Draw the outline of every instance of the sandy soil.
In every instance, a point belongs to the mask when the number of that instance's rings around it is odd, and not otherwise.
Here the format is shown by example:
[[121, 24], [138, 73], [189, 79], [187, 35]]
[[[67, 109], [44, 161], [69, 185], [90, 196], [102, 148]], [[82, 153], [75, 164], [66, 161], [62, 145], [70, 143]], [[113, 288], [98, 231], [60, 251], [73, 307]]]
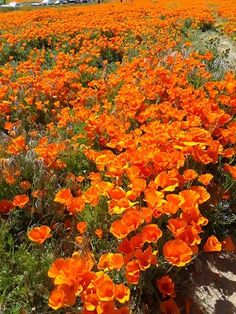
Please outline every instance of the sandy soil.
[[207, 32], [203, 32], [200, 37], [200, 43], [198, 44], [205, 44], [205, 45], [211, 41], [215, 43], [219, 52], [219, 54], [223, 54], [222, 55], [226, 52], [227, 52], [227, 57], [226, 59], [228, 63], [230, 69], [236, 70], [236, 43], [229, 37], [225, 35], [220, 34], [214, 31], [209, 31]]

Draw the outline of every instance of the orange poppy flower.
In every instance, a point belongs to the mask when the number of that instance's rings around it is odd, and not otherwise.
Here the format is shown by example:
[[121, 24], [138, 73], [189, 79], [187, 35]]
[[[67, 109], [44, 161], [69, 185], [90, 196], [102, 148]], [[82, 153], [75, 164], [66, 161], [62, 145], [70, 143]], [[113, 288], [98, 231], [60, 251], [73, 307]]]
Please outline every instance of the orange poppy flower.
[[167, 203], [165, 203], [162, 207], [163, 211], [168, 214], [175, 214], [181, 206], [183, 203], [184, 205], [185, 199], [180, 195], [172, 194], [168, 194], [166, 197]]
[[96, 310], [100, 303], [100, 302], [96, 294], [95, 293], [91, 293], [89, 294], [85, 294], [82, 298], [84, 304], [85, 310], [84, 309], [83, 314], [93, 314], [97, 313], [97, 310]]
[[97, 183], [101, 181], [101, 174], [99, 172], [95, 173], [96, 172], [91, 172], [88, 177], [89, 179], [95, 183]]
[[186, 181], [190, 181], [196, 179], [198, 175], [196, 171], [192, 169], [186, 169], [183, 174], [183, 176]]
[[129, 241], [126, 237], [125, 239], [121, 241], [118, 247], [118, 251], [119, 251], [125, 254], [125, 255], [131, 253], [133, 249], [131, 245], [130, 240]]
[[29, 190], [31, 187], [31, 183], [30, 182], [26, 180], [27, 181], [24, 181], [20, 182], [20, 187], [24, 190]]
[[100, 240], [103, 236], [103, 230], [98, 228], [98, 229], [95, 230], [96, 237], [97, 236]]
[[146, 223], [150, 223], [152, 219], [153, 211], [153, 209], [146, 207], [142, 207], [141, 210], [141, 214]]
[[57, 310], [64, 306], [64, 293], [62, 289], [58, 289], [58, 288], [52, 291], [51, 291], [49, 299], [49, 303], [48, 304], [52, 309]]
[[10, 144], [8, 148], [8, 152], [15, 155], [19, 153], [25, 149], [26, 147], [25, 139], [24, 136], [21, 135], [17, 137], [13, 139], [12, 138], [12, 143]]
[[[107, 302], [100, 302], [97, 307], [96, 310], [96, 314], [99, 313], [103, 313], [118, 314], [122, 314], [122, 313], [119, 308], [118, 310], [116, 307], [116, 305], [114, 301], [111, 301]], [[89, 312], [90, 313], [82, 313], [85, 314], [93, 314], [94, 312], [93, 313]]]
[[99, 182], [95, 184], [96, 188], [98, 188], [99, 192], [100, 190], [101, 195], [108, 196], [109, 194], [108, 195], [109, 191], [110, 191], [114, 188], [114, 184], [110, 182], [102, 181]]
[[60, 270], [64, 268], [65, 266], [66, 268], [66, 261], [62, 258], [58, 258], [60, 259], [55, 260], [48, 271], [48, 276], [51, 278], [55, 278], [60, 274]]
[[159, 174], [158, 175], [155, 179], [155, 181], [154, 181], [158, 188], [159, 187], [160, 187], [165, 190], [163, 191], [167, 191], [171, 192], [175, 190], [175, 189], [178, 185], [178, 179], [170, 177], [170, 175], [165, 171], [164, 171]]
[[124, 211], [132, 206], [132, 204], [127, 198], [123, 198], [118, 200], [113, 200], [109, 202], [109, 206], [108, 210], [109, 214], [120, 214], [124, 212]]
[[183, 241], [179, 239], [174, 239], [176, 240], [171, 240], [166, 243], [165, 244], [163, 248], [163, 254], [166, 259], [172, 264], [179, 267], [183, 266], [190, 262], [192, 258], [193, 253], [190, 247]]
[[88, 188], [83, 194], [83, 198], [85, 202], [90, 204], [90, 205], [94, 206], [98, 205], [99, 201], [99, 197], [100, 193], [98, 188], [94, 186], [92, 186]]
[[162, 231], [160, 230], [156, 224], [150, 224], [146, 226], [141, 230], [141, 235], [144, 242], [149, 242], [147, 243], [153, 242], [157, 242], [160, 238], [162, 235]]
[[132, 190], [130, 190], [126, 192], [126, 197], [131, 201], [135, 201], [140, 194], [139, 192], [136, 192]]
[[70, 205], [72, 201], [73, 197], [71, 193], [70, 189], [62, 189], [58, 191], [55, 196], [54, 201], [64, 205]]
[[173, 299], [172, 298], [166, 301], [163, 301], [160, 306], [160, 313], [163, 314], [180, 314], [180, 310], [179, 308]]
[[125, 213], [122, 218], [121, 221], [123, 223], [130, 229], [130, 231], [136, 230], [144, 221], [141, 214], [138, 210], [130, 210], [126, 212]]
[[13, 129], [13, 126], [14, 128], [16, 124], [11, 122], [7, 122], [9, 121], [5, 122], [4, 127], [4, 129], [9, 131]]
[[187, 223], [184, 219], [178, 218], [174, 219], [169, 219], [168, 222], [168, 226], [167, 226], [168, 228], [172, 233], [174, 237], [178, 237], [179, 235], [183, 233], [187, 225]]
[[133, 165], [126, 169], [126, 172], [128, 177], [131, 181], [138, 178], [140, 173], [140, 171], [139, 167]]
[[227, 150], [226, 148], [222, 154], [224, 157], [229, 158], [233, 157], [235, 153], [235, 149], [231, 148], [228, 148]]
[[120, 220], [116, 220], [111, 224], [110, 231], [116, 238], [121, 239], [125, 238], [129, 233], [131, 230]]
[[170, 277], [171, 276], [166, 275], [157, 280], [157, 286], [159, 290], [162, 294], [164, 298], [167, 296], [175, 297], [175, 293], [174, 288], [175, 290], [175, 285], [173, 281]]
[[30, 230], [27, 234], [29, 239], [34, 242], [38, 244], [40, 244], [44, 243], [47, 238], [51, 237], [51, 233], [50, 235], [51, 230], [50, 227], [46, 226], [47, 225], [43, 225], [39, 227], [36, 227]]
[[99, 260], [98, 267], [99, 270], [102, 269], [106, 271], [107, 270], [112, 270], [117, 269], [117, 270], [121, 269], [124, 263], [123, 255], [119, 253], [106, 253], [101, 256]]
[[129, 262], [128, 262], [126, 266], [126, 268], [125, 275], [127, 280], [129, 284], [137, 284], [139, 280], [140, 274], [140, 269], [138, 260], [133, 260]]
[[164, 195], [162, 192], [156, 191], [157, 190], [150, 188], [152, 189], [146, 189], [144, 193], [145, 195], [145, 200], [147, 203], [148, 207], [153, 208], [157, 207], [163, 199]]
[[96, 294], [99, 300], [107, 302], [107, 301], [111, 301], [114, 299], [115, 295], [115, 286], [113, 282], [109, 276], [101, 272], [101, 273], [96, 274], [98, 275], [98, 279], [96, 279], [94, 283], [96, 288]]
[[74, 179], [76, 179], [76, 181], [80, 183], [83, 182], [84, 178], [84, 176], [78, 176]]
[[76, 227], [80, 234], [81, 233], [82, 234], [86, 231], [87, 227], [87, 223], [84, 221], [80, 222], [76, 225]]
[[186, 221], [186, 222], [193, 223], [193, 222], [200, 226], [204, 226], [207, 225], [208, 221], [208, 219], [200, 214], [200, 209], [199, 211], [198, 207], [193, 207], [193, 208], [188, 211], [190, 212], [183, 212], [180, 217]]
[[142, 248], [144, 244], [144, 241], [142, 237], [141, 233], [139, 233], [135, 234], [132, 238], [131, 236], [130, 242], [130, 246], [131, 244], [132, 249]]
[[209, 237], [204, 245], [204, 247], [203, 248], [205, 252], [221, 251], [222, 249], [222, 245], [220, 241], [219, 243], [219, 240], [213, 235]]
[[73, 214], [83, 211], [83, 210], [85, 207], [85, 202], [82, 197], [74, 197], [76, 198], [72, 198], [70, 203], [68, 204], [67, 209], [69, 212]]
[[128, 186], [131, 187], [133, 191], [140, 194], [141, 192], [145, 190], [146, 186], [146, 180], [138, 178], [136, 178], [132, 180], [132, 184]]
[[44, 193], [44, 191], [42, 190], [36, 190], [32, 192], [32, 196], [35, 198], [42, 198]]
[[222, 243], [222, 247], [225, 251], [230, 252], [234, 252], [236, 251], [236, 247], [233, 241], [231, 236], [228, 236]]
[[224, 170], [227, 172], [229, 172], [234, 180], [236, 180], [236, 166], [232, 166], [226, 163], [224, 166]]
[[[182, 240], [190, 246], [191, 246], [191, 250], [193, 245], [194, 246], [200, 244], [201, 240], [200, 235], [199, 237], [199, 232], [201, 232], [201, 229], [198, 229], [193, 226], [189, 225], [187, 225], [185, 229], [178, 237], [178, 238]], [[196, 227], [198, 227], [197, 225]]]
[[196, 191], [200, 196], [199, 200], [198, 201], [199, 204], [201, 204], [205, 202], [209, 199], [210, 199], [210, 195], [207, 191], [205, 187], [201, 186], [192, 186], [191, 189], [192, 190]]
[[29, 202], [29, 197], [26, 195], [16, 195], [14, 198], [12, 203], [14, 204], [12, 205], [22, 208]]
[[209, 173], [207, 174], [203, 174], [198, 177], [198, 181], [205, 185], [208, 185], [212, 179], [213, 177], [213, 175]]
[[166, 171], [162, 171], [162, 172], [158, 174], [159, 175], [155, 178], [155, 182], [158, 188], [159, 185], [162, 188], [164, 188], [169, 185], [170, 181], [170, 179], [168, 173]]
[[121, 307], [117, 310], [116, 310], [115, 314], [130, 314], [130, 310], [128, 306], [125, 306]]
[[83, 236], [78, 236], [74, 238], [76, 239], [75, 240], [77, 244], [82, 245], [83, 241]]
[[3, 214], [7, 214], [15, 207], [11, 201], [6, 199], [2, 199], [4, 200], [0, 200], [0, 213]]
[[143, 251], [140, 249], [136, 250], [135, 255], [135, 256], [138, 260], [139, 264], [141, 270], [144, 270], [148, 268], [152, 265], [158, 264], [157, 263], [157, 259], [155, 255], [152, 250], [152, 247], [149, 245], [147, 249], [144, 251]]
[[76, 292], [74, 287], [70, 287], [66, 285], [61, 285], [51, 292], [49, 299], [49, 303], [48, 305], [55, 310], [62, 308], [64, 306], [71, 306], [75, 303], [76, 299], [75, 292]]
[[125, 198], [126, 194], [126, 192], [122, 189], [118, 187], [117, 187], [113, 188], [113, 189], [109, 191], [109, 195], [111, 199], [115, 200], [119, 200], [120, 199]]
[[130, 289], [123, 284], [119, 284], [115, 286], [115, 296], [117, 300], [121, 303], [125, 303], [129, 301], [130, 295]]
[[187, 212], [198, 205], [198, 201], [200, 197], [199, 193], [195, 192], [197, 191], [189, 190], [184, 190], [180, 192], [179, 195], [183, 197], [185, 201], [184, 202], [181, 206], [182, 210], [185, 212]]

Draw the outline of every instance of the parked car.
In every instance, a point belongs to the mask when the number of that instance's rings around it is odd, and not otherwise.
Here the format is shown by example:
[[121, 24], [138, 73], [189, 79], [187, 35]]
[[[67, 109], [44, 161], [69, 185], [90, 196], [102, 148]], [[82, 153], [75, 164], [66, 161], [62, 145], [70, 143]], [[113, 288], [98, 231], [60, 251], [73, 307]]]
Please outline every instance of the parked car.
[[21, 3], [13, 2], [8, 3], [10, 4], [5, 4], [0, 6], [2, 7], [17, 8], [19, 8], [23, 6]]
[[69, 2], [66, 0], [56, 0], [54, 4], [57, 5], [67, 4]]
[[54, 3], [54, 1], [52, 0], [43, 0], [41, 3], [42, 6], [47, 5], [53, 5]]

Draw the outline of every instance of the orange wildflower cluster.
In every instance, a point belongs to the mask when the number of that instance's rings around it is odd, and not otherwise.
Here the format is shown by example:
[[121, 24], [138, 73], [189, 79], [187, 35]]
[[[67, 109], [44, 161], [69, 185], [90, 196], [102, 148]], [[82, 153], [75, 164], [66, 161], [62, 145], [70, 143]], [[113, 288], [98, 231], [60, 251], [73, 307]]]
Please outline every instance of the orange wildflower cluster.
[[4, 214], [8, 214], [9, 212], [17, 207], [22, 208], [26, 207], [25, 206], [29, 201], [29, 197], [26, 195], [16, 195], [13, 200], [4, 199], [0, 200], [0, 213]]
[[[81, 257], [77, 254], [73, 254], [72, 258], [56, 260], [48, 271], [48, 276], [53, 279], [56, 289], [51, 292], [49, 303], [50, 307], [56, 310], [64, 306], [73, 306], [76, 301], [76, 297], [80, 296], [85, 308], [82, 313], [112, 313], [123, 314], [128, 313], [128, 308], [124, 306], [117, 308], [115, 306], [115, 300], [122, 304], [126, 303], [129, 299], [130, 289], [123, 284], [114, 284], [110, 276], [102, 271], [94, 272], [92, 269], [94, 265], [93, 256], [89, 255]], [[117, 260], [120, 260], [115, 256], [111, 256], [109, 264], [116, 267], [108, 269], [116, 269], [117, 265]], [[106, 263], [105, 258], [99, 262], [98, 267], [100, 269], [104, 268], [102, 264]]]
[[161, 300], [160, 313], [181, 313], [174, 299], [176, 295], [174, 277], [165, 273], [168, 267], [182, 267], [189, 264], [198, 253], [235, 249], [230, 236], [223, 240], [211, 226], [212, 213], [220, 202], [230, 200], [236, 177], [235, 155], [236, 151], [236, 80], [232, 71], [228, 71], [219, 79], [215, 79], [211, 70], [213, 51], [198, 52], [183, 34], [186, 19], [190, 18], [193, 31], [204, 24], [217, 23], [216, 15], [229, 18], [225, 33], [231, 33], [235, 22], [235, 5], [230, 1], [214, 0], [215, 12], [211, 11], [211, 0], [194, 2], [182, 0], [175, 1], [162, 0], [157, 2], [108, 4], [27, 11], [11, 12], [0, 15], [1, 38], [0, 77], [0, 120], [1, 124], [0, 155], [1, 184], [11, 193], [0, 198], [0, 214], [5, 217], [17, 210], [27, 216], [30, 224], [34, 215], [41, 223], [29, 227], [28, 238], [39, 245], [51, 237], [73, 239], [73, 254], [67, 247], [62, 258], [58, 257], [47, 272], [56, 288], [50, 293], [49, 306], [55, 310], [65, 307], [75, 307], [84, 314], [107, 313], [125, 314], [132, 311], [131, 295], [135, 285], [139, 285], [149, 271], [164, 267], [165, 272], [155, 280]]

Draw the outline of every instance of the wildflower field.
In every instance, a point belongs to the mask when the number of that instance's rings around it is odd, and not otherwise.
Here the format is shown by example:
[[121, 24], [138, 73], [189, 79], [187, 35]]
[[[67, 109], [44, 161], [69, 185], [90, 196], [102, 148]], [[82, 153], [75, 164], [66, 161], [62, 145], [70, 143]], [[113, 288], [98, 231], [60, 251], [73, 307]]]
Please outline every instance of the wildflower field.
[[236, 2], [229, 0], [160, 0], [152, 2], [145, 1], [29, 9], [0, 13], [0, 314], [46, 314], [50, 313], [117, 314], [139, 313], [190, 314], [192, 301], [186, 290], [183, 298], [182, 269], [187, 270], [202, 254], [217, 254], [221, 251], [235, 251], [236, 203], [236, 82], [235, 78], [236, 60]]

